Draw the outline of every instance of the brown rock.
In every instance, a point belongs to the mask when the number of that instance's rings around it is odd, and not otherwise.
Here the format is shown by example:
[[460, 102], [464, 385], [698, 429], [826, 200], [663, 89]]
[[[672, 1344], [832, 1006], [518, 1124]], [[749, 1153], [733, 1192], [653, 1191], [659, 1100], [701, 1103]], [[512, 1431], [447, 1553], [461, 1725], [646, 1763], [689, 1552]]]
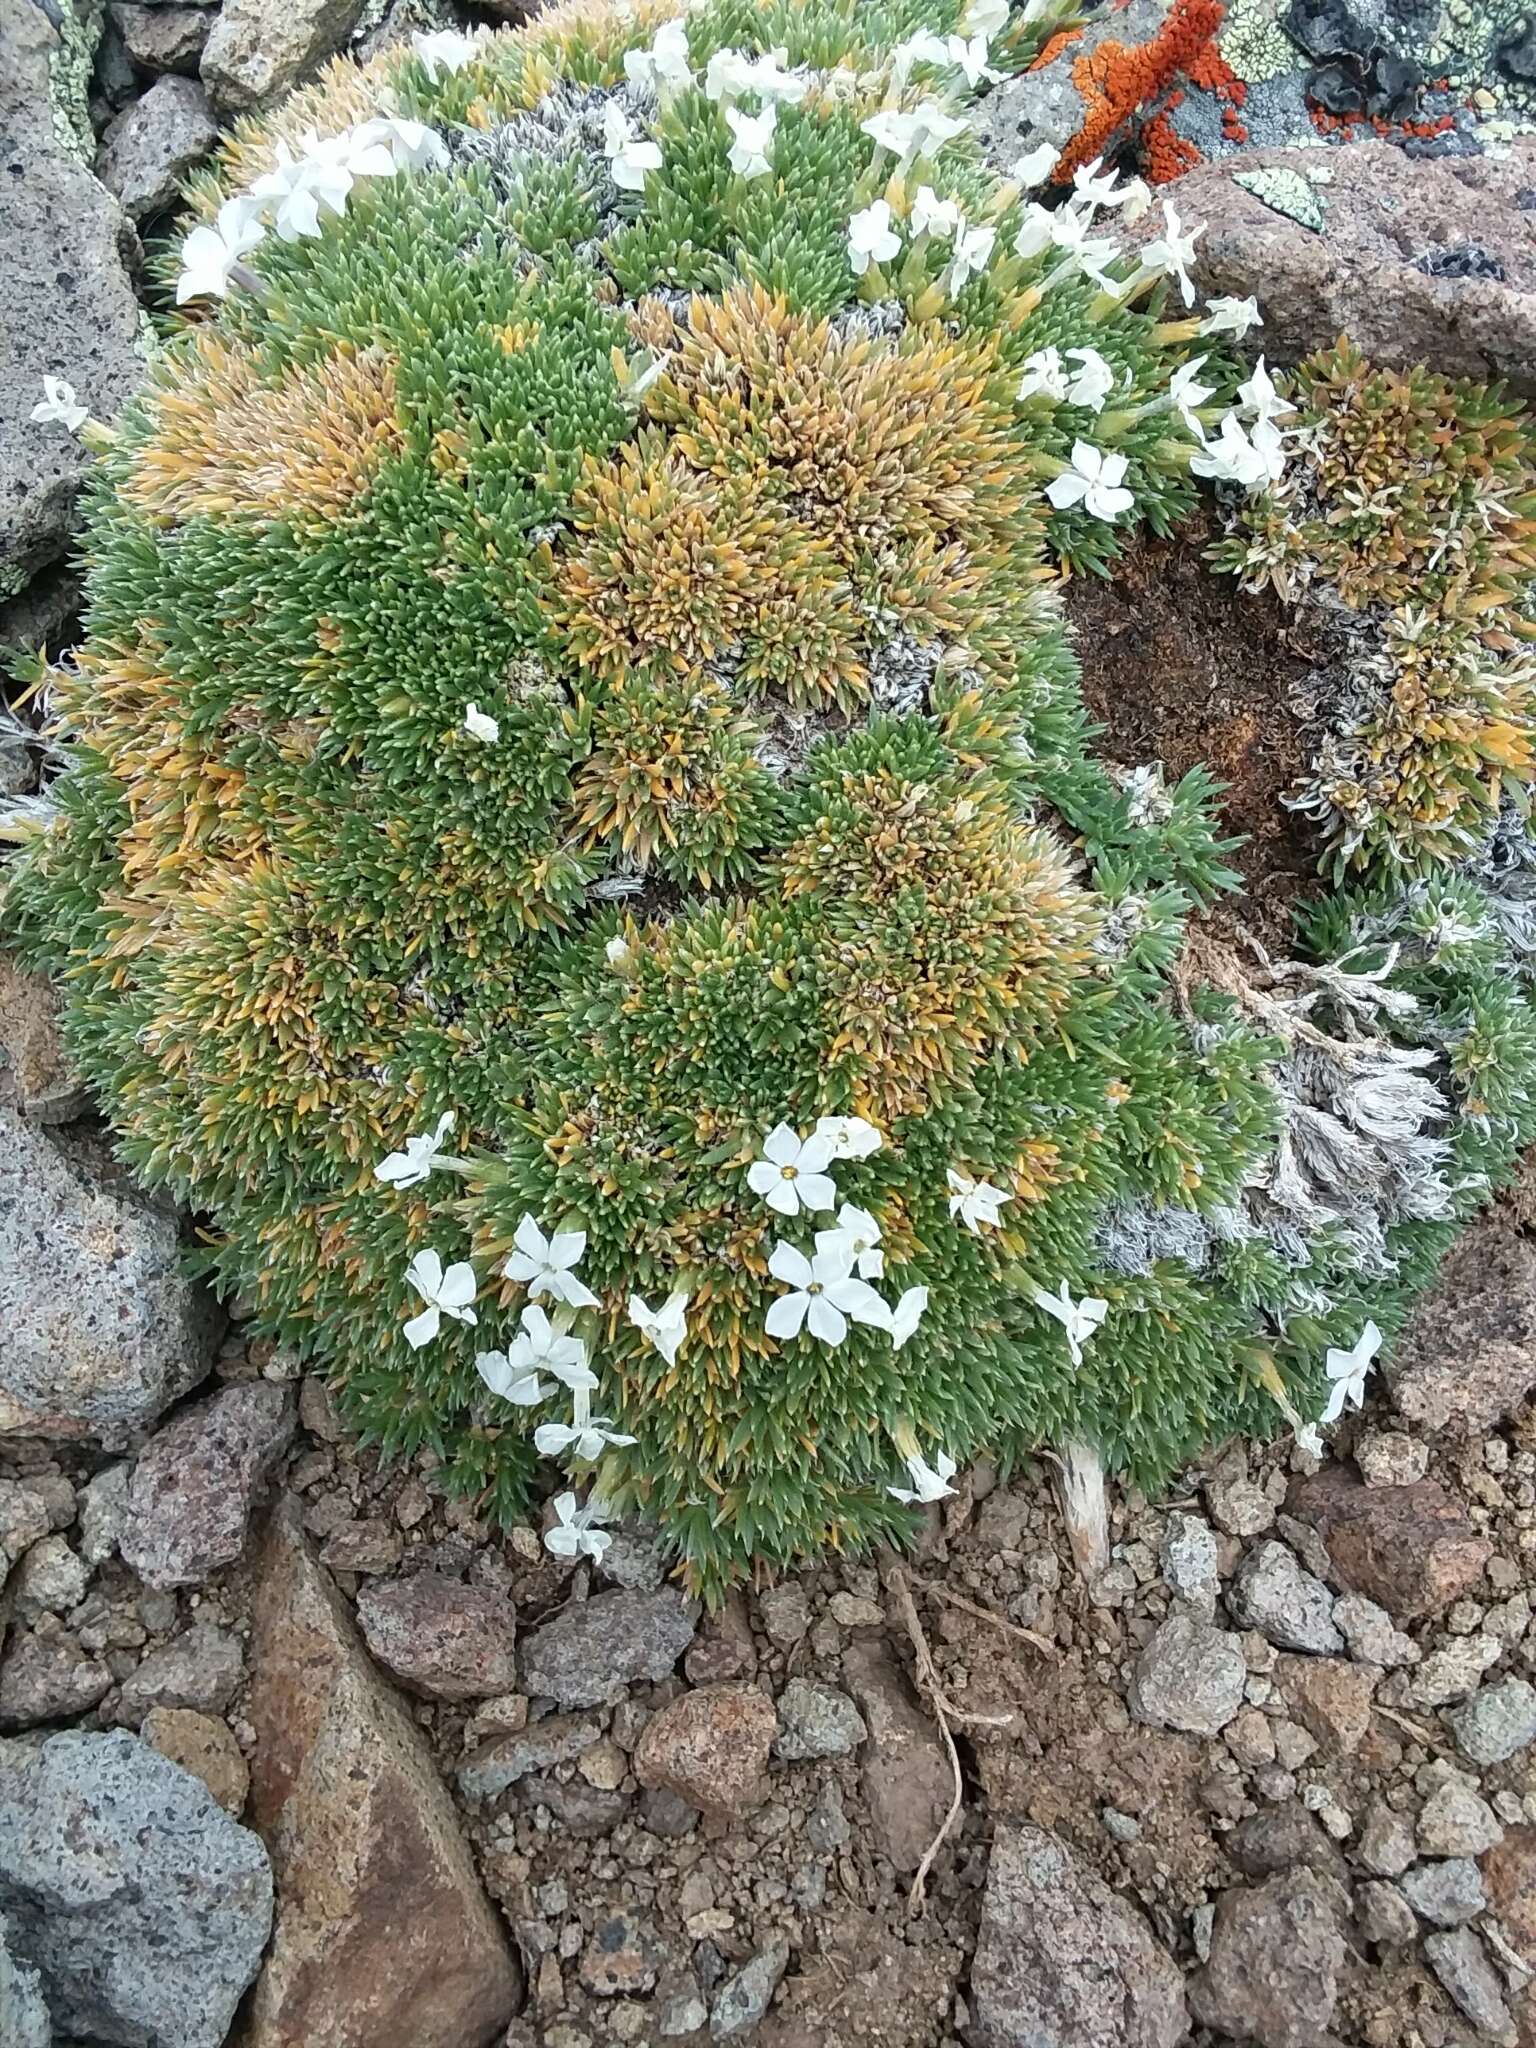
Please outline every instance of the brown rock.
[[1536, 1246], [1496, 1210], [1481, 1218], [1449, 1253], [1432, 1290], [1420, 1300], [1385, 1372], [1394, 1407], [1405, 1417], [1429, 1430], [1482, 1436], [1518, 1407], [1536, 1383]]
[[268, 1844], [278, 1888], [273, 1946], [255, 1990], [242, 2048], [357, 2048], [357, 2043], [410, 2042], [410, 2048], [483, 2048], [504, 2031], [520, 1996], [521, 1974], [479, 1880], [452, 1806], [423, 1737], [363, 1649], [344, 1602], [287, 1510], [272, 1517], [259, 1562], [249, 1712], [257, 1734], [250, 1816]]
[[733, 1591], [719, 1610], [705, 1617], [695, 1640], [684, 1659], [684, 1669], [691, 1683], [701, 1685], [753, 1678], [757, 1669], [757, 1654], [744, 1602], [739, 1592]]
[[0, 1729], [15, 1730], [72, 1718], [89, 1710], [104, 1696], [112, 1681], [107, 1665], [88, 1657], [67, 1631], [55, 1628], [27, 1633], [12, 1630], [0, 1656]]
[[207, 1714], [179, 1708], [161, 1707], [153, 1709], [146, 1717], [139, 1732], [152, 1746], [201, 1780], [221, 1807], [237, 1818], [243, 1811], [249, 1788], [249, 1768], [227, 1723]]
[[583, 1952], [578, 1972], [584, 1988], [595, 1997], [645, 1994], [654, 1987], [666, 1958], [666, 1949], [648, 1921], [629, 1913], [618, 1913], [599, 1920]]
[[713, 1818], [736, 1819], [754, 1810], [767, 1797], [766, 1767], [778, 1724], [773, 1704], [753, 1686], [720, 1685], [696, 1688], [661, 1709], [647, 1725], [634, 1752], [635, 1774], [644, 1787], [669, 1791]]
[[172, 73], [195, 76], [214, 16], [213, 11], [202, 6], [147, 5], [135, 0], [111, 0], [109, 12], [136, 67], [157, 76]]
[[241, 1643], [231, 1632], [201, 1621], [158, 1650], [150, 1652], [122, 1683], [120, 1719], [135, 1726], [155, 1708], [192, 1709], [204, 1714], [225, 1708], [245, 1675]]
[[382, 1519], [340, 1521], [327, 1535], [321, 1553], [322, 1561], [332, 1570], [368, 1574], [391, 1571], [401, 1562], [404, 1546], [398, 1531]]
[[67, 1122], [84, 1113], [89, 1105], [89, 1094], [70, 1067], [58, 1036], [58, 998], [47, 978], [23, 971], [9, 954], [0, 952], [0, 1101], [38, 1123]]
[[[1523, 394], [1536, 390], [1536, 241], [1518, 195], [1536, 184], [1536, 143], [1522, 137], [1498, 155], [1411, 159], [1395, 142], [1370, 140], [1350, 146], [1346, 172], [1316, 189], [1326, 214], [1323, 233], [1293, 220], [1234, 182], [1235, 173], [1262, 167], [1314, 172], [1318, 152], [1306, 147], [1249, 149], [1196, 169], [1180, 182], [1179, 212], [1208, 226], [1195, 252], [1194, 275], [1203, 294], [1256, 295], [1264, 321], [1263, 342], [1270, 360], [1295, 361], [1346, 332], [1370, 361], [1395, 367], [1425, 362], [1448, 374], [1509, 380]], [[1435, 277], [1418, 265], [1441, 249], [1473, 243], [1501, 265], [1504, 277]]]
[[1369, 1729], [1375, 1685], [1379, 1674], [1374, 1669], [1337, 1658], [1282, 1655], [1277, 1661], [1274, 1677], [1292, 1715], [1316, 1740], [1324, 1756], [1333, 1757], [1354, 1753]]
[[1481, 1866], [1490, 1905], [1512, 1946], [1529, 1968], [1536, 1969], [1536, 1826], [1508, 1828], [1502, 1840], [1483, 1857]]
[[1436, 1615], [1478, 1584], [1493, 1546], [1470, 1523], [1460, 1505], [1433, 1479], [1406, 1486], [1368, 1488], [1344, 1466], [1331, 1466], [1293, 1486], [1288, 1506], [1299, 1521], [1316, 1528], [1325, 1541], [1334, 1571], [1345, 1585], [1382, 1604], [1397, 1621]]
[[1346, 1953], [1338, 1922], [1341, 1906], [1347, 1908], [1347, 1893], [1305, 1868], [1274, 1876], [1253, 1889], [1227, 1891], [1218, 1902], [1208, 1965], [1188, 1980], [1189, 2003], [1197, 2019], [1226, 2036], [1264, 2048], [1313, 2048], [1329, 2026], [1337, 1996], [1337, 1975]]
[[184, 1410], [152, 1438], [140, 1454], [131, 1473], [119, 1549], [125, 1560], [145, 1583], [160, 1590], [198, 1583], [242, 1554], [250, 1511], [294, 1432], [294, 1401], [290, 1390], [258, 1380], [232, 1386]]
[[467, 1585], [437, 1572], [425, 1571], [367, 1584], [358, 1595], [358, 1617], [371, 1652], [409, 1689], [422, 1698], [453, 1700], [485, 1698], [512, 1690], [517, 1682], [514, 1608], [504, 1596], [480, 1586]]
[[953, 1795], [953, 1774], [937, 1729], [915, 1702], [902, 1671], [882, 1642], [857, 1642], [846, 1650], [843, 1661], [843, 1681], [862, 1711], [870, 1735], [861, 1759], [861, 1779], [876, 1846], [900, 1872], [914, 1872], [943, 1824]]
[[270, 105], [343, 44], [359, 22], [363, 0], [257, 0], [226, 0], [210, 33], [202, 60], [202, 77], [217, 110], [225, 116]]

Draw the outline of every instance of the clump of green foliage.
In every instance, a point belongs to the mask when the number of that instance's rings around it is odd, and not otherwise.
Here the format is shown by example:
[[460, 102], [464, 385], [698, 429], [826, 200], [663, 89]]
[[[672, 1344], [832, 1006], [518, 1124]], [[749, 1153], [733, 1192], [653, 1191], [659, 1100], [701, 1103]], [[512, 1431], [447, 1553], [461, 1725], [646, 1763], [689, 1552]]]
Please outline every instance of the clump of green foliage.
[[[891, 1485], [949, 1458], [1077, 1442], [1149, 1487], [1210, 1439], [1318, 1411], [1324, 1349], [1393, 1322], [1526, 1126], [1516, 1083], [1532, 1033], [1492, 933], [1421, 955], [1385, 938], [1379, 908], [1338, 907], [1312, 983], [1191, 971], [1189, 917], [1231, 884], [1209, 776], [1111, 772], [1094, 758], [1046, 553], [1102, 568], [1127, 525], [1046, 497], [1082, 439], [1123, 462], [1137, 517], [1165, 532], [1192, 502], [1171, 378], [1202, 345], [1165, 282], [1116, 256], [1112, 292], [1053, 248], [1014, 250], [1026, 204], [957, 131], [905, 162], [862, 124], [933, 93], [932, 78], [892, 86], [892, 51], [916, 31], [955, 32], [956, 0], [647, 0], [623, 9], [594, 0], [478, 43], [456, 71], [401, 53], [337, 69], [270, 120], [243, 125], [198, 201], [204, 214], [277, 163], [279, 145], [391, 110], [434, 126], [446, 160], [358, 185], [322, 233], [251, 249], [246, 282], [172, 338], [101, 462], [90, 513], [89, 639], [47, 682], [74, 761], [10, 881], [9, 926], [69, 990], [68, 1041], [139, 1173], [209, 1217], [211, 1275], [328, 1372], [354, 1425], [392, 1454], [431, 1446], [446, 1484], [496, 1518], [523, 1511], [546, 1446], [612, 1505], [654, 1514], [698, 1587], [910, 1526]], [[760, 1172], [767, 1133], [832, 1121], [836, 1195], [879, 1234], [865, 1305], [840, 1338], [773, 1332], [776, 1246], [811, 1256], [833, 1213], [768, 1205]], [[778, 109], [771, 175], [734, 168], [731, 127], [698, 79], [731, 48], [806, 74]], [[898, 256], [855, 268], [849, 221], [878, 202], [907, 224], [922, 186], [994, 231], [995, 254], [964, 275], [942, 234], [903, 233]], [[1097, 403], [1020, 396], [1021, 366], [1049, 349], [1091, 351], [1113, 374]], [[662, 150], [639, 190], [613, 181], [602, 137], [614, 104]], [[681, 19], [692, 81], [658, 100], [625, 66]], [[1053, 23], [1007, 25], [993, 61], [1024, 66]], [[412, 1278], [425, 1251], [457, 1271], [434, 1318]], [[1229, 391], [1240, 372], [1204, 343], [1206, 388]], [[413, 1137], [421, 1173], [377, 1173]], [[1072, 1333], [1045, 1299], [1095, 1308]], [[675, 1294], [685, 1329], [657, 1337]]]
[[1297, 406], [1294, 459], [1273, 491], [1240, 504], [1215, 558], [1252, 588], [1270, 585], [1337, 640], [1339, 682], [1323, 709], [1328, 726], [1304, 804], [1324, 826], [1334, 873], [1383, 864], [1409, 873], [1468, 856], [1479, 846], [1506, 790], [1519, 793], [1536, 767], [1536, 666], [1528, 649], [1536, 631], [1529, 593], [1536, 568], [1536, 468], [1529, 420], [1502, 389], [1430, 373], [1376, 368], [1343, 342], [1300, 365], [1287, 387]]

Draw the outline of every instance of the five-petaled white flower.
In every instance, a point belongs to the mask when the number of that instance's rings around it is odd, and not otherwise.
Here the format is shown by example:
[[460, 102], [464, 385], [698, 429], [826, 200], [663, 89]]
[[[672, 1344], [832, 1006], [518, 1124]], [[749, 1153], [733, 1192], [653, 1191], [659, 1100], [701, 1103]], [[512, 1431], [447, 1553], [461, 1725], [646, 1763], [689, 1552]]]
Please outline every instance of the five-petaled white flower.
[[1027, 190], [1033, 189], [1046, 181], [1058, 160], [1060, 153], [1054, 144], [1046, 142], [1023, 154], [1009, 168], [1008, 176]]
[[909, 226], [913, 236], [927, 234], [942, 240], [949, 240], [962, 226], [962, 211], [955, 200], [939, 197], [930, 185], [924, 184], [918, 188], [909, 217]]
[[663, 101], [693, 83], [686, 27], [681, 20], [672, 20], [660, 27], [649, 50], [630, 50], [624, 57], [625, 75], [632, 84], [653, 89]]
[[68, 381], [46, 373], [42, 380], [45, 396], [31, 409], [30, 420], [40, 423], [58, 423], [73, 433], [89, 419], [89, 409], [79, 403], [74, 387]]
[[1032, 200], [1025, 211], [1013, 245], [1016, 254], [1025, 259], [1038, 255], [1053, 246], [1056, 217], [1055, 212]]
[[965, 121], [950, 115], [935, 101], [925, 101], [912, 110], [883, 109], [860, 124], [861, 130], [882, 146], [893, 151], [904, 165], [917, 157], [930, 154], [965, 129]]
[[777, 122], [777, 107], [771, 100], [759, 114], [749, 116], [736, 106], [727, 106], [723, 111], [734, 138], [729, 153], [729, 162], [732, 169], [747, 180], [772, 172], [771, 154]]
[[585, 1231], [558, 1232], [547, 1238], [534, 1216], [525, 1212], [514, 1235], [515, 1250], [508, 1258], [503, 1269], [506, 1277], [524, 1284], [534, 1300], [543, 1295], [574, 1308], [599, 1306], [598, 1297], [577, 1278], [574, 1270], [585, 1251], [587, 1239]]
[[264, 239], [265, 229], [260, 219], [261, 204], [248, 193], [225, 200], [212, 224], [202, 224], [190, 231], [181, 247], [182, 269], [176, 285], [175, 301], [179, 305], [197, 297], [226, 295], [234, 268]]
[[787, 1123], [779, 1123], [763, 1140], [762, 1157], [752, 1163], [747, 1172], [748, 1185], [778, 1214], [791, 1217], [802, 1210], [819, 1211], [834, 1209], [838, 1190], [826, 1170], [833, 1157], [832, 1140], [815, 1130], [804, 1141]]
[[659, 1310], [652, 1310], [640, 1295], [631, 1293], [628, 1303], [628, 1318], [649, 1345], [662, 1355], [669, 1367], [674, 1364], [679, 1350], [687, 1337], [686, 1308], [691, 1296], [684, 1290], [674, 1289], [668, 1296]]
[[951, 1167], [946, 1171], [949, 1190], [949, 1212], [952, 1219], [957, 1218], [974, 1234], [979, 1235], [982, 1227], [999, 1228], [1001, 1223], [1000, 1210], [1013, 1197], [985, 1180], [977, 1180]]
[[473, 1265], [466, 1261], [456, 1263], [445, 1270], [436, 1249], [429, 1248], [417, 1253], [406, 1268], [405, 1279], [427, 1305], [421, 1313], [404, 1324], [402, 1333], [412, 1349], [419, 1349], [438, 1335], [443, 1316], [473, 1327], [478, 1319], [471, 1305], [478, 1289]]
[[1070, 381], [1057, 346], [1051, 345], [1034, 352], [1024, 361], [1023, 372], [1017, 396], [1022, 401], [1037, 396], [1045, 396], [1057, 402], [1066, 400]]
[[[288, 242], [320, 236], [320, 206], [335, 216], [342, 216], [355, 178], [352, 168], [336, 154], [295, 155], [286, 143], [280, 143], [277, 166], [254, 181], [250, 196], [270, 214], [272, 225], [279, 238]], [[380, 153], [387, 168], [391, 165], [389, 154], [381, 146]]]
[[1190, 306], [1195, 302], [1195, 290], [1189, 271], [1197, 239], [1204, 230], [1203, 222], [1186, 233], [1171, 201], [1164, 199], [1163, 204], [1165, 230], [1162, 236], [1144, 245], [1141, 251], [1142, 273], [1166, 273], [1178, 279], [1184, 305]]
[[1118, 292], [1120, 286], [1106, 274], [1105, 266], [1121, 254], [1120, 246], [1112, 237], [1092, 235], [1094, 208], [1082, 206], [1074, 200], [1049, 216], [1051, 241], [1067, 258], [1070, 271], [1080, 269], [1107, 290]]
[[831, 1146], [831, 1160], [860, 1160], [880, 1151], [884, 1141], [879, 1129], [862, 1117], [835, 1115], [818, 1118], [813, 1133]]
[[1252, 413], [1258, 421], [1273, 421], [1295, 412], [1297, 408], [1278, 391], [1261, 355], [1252, 373], [1246, 381], [1238, 386], [1237, 396], [1241, 409]]
[[929, 1290], [924, 1286], [915, 1286], [904, 1291], [890, 1311], [889, 1332], [894, 1348], [899, 1350], [916, 1331], [926, 1310], [929, 1299]]
[[1252, 328], [1263, 325], [1255, 297], [1239, 298], [1228, 294], [1211, 298], [1207, 304], [1207, 314], [1199, 326], [1201, 335], [1229, 334], [1241, 339]]
[[989, 38], [981, 33], [968, 37], [952, 33], [947, 40], [947, 52], [950, 65], [960, 70], [968, 87], [974, 89], [982, 80], [999, 81], [1004, 75], [987, 63]]
[[1102, 411], [1105, 400], [1115, 386], [1115, 373], [1109, 364], [1097, 351], [1090, 348], [1069, 348], [1066, 353], [1081, 364], [1081, 368], [1072, 375], [1067, 386], [1066, 397], [1069, 403], [1098, 413]]
[[1122, 484], [1128, 467], [1126, 456], [1117, 452], [1105, 452], [1080, 439], [1073, 443], [1070, 466], [1047, 485], [1045, 494], [1055, 508], [1064, 509], [1080, 502], [1091, 516], [1112, 522], [1135, 505], [1134, 493]]
[[[815, 1257], [809, 1258], [797, 1248], [779, 1241], [770, 1257], [769, 1271], [791, 1290], [771, 1303], [765, 1321], [766, 1334], [782, 1340], [797, 1337], [803, 1326], [819, 1341], [835, 1346], [845, 1339], [849, 1320], [877, 1328], [889, 1328], [890, 1309], [874, 1289], [852, 1273], [853, 1251], [838, 1233], [820, 1233]], [[837, 1241], [822, 1248], [819, 1239], [830, 1236]]]
[[647, 173], [661, 169], [663, 160], [661, 148], [656, 142], [635, 132], [625, 112], [615, 101], [608, 101], [604, 111], [604, 148], [613, 182], [623, 190], [643, 191]]
[[493, 1351], [477, 1354], [476, 1367], [488, 1387], [500, 1396], [521, 1406], [538, 1405], [549, 1393], [538, 1377], [540, 1370], [546, 1371], [573, 1393], [593, 1391], [599, 1382], [588, 1366], [588, 1349], [585, 1343], [554, 1324], [541, 1307], [530, 1302], [520, 1316], [521, 1329], [505, 1353]]
[[500, 740], [500, 724], [494, 717], [481, 711], [475, 702], [471, 701], [466, 704], [462, 728], [469, 736], [485, 744], [494, 744]]
[[1324, 1425], [1337, 1420], [1347, 1405], [1359, 1409], [1363, 1404], [1367, 1378], [1384, 1338], [1374, 1320], [1368, 1320], [1354, 1346], [1349, 1349], [1328, 1348], [1325, 1361], [1327, 1375], [1332, 1384], [1328, 1402], [1319, 1420]]
[[622, 1446], [633, 1444], [636, 1439], [615, 1429], [611, 1418], [591, 1415], [589, 1389], [581, 1387], [574, 1390], [572, 1420], [570, 1424], [547, 1423], [534, 1430], [534, 1444], [543, 1456], [559, 1456], [571, 1450], [579, 1461], [590, 1463], [600, 1457], [605, 1445]]
[[856, 275], [863, 276], [872, 262], [883, 264], [900, 254], [901, 240], [893, 225], [891, 209], [887, 200], [877, 199], [868, 207], [851, 215], [848, 228], [848, 249], [850, 266]]
[[777, 46], [767, 53], [750, 60], [746, 68], [744, 90], [754, 93], [767, 100], [796, 106], [803, 100], [809, 88], [809, 79], [804, 71], [785, 70], [786, 46]]
[[546, 1531], [543, 1540], [545, 1548], [555, 1556], [574, 1558], [582, 1555], [599, 1562], [612, 1541], [609, 1533], [598, 1525], [606, 1516], [601, 1502], [594, 1497], [578, 1509], [575, 1492], [566, 1491], [554, 1497], [551, 1506], [556, 1519], [554, 1525]]
[[889, 1494], [907, 1505], [927, 1505], [953, 1494], [954, 1490], [949, 1483], [957, 1469], [955, 1461], [940, 1449], [931, 1467], [918, 1453], [909, 1454], [904, 1461], [912, 1482], [910, 1490], [890, 1485], [887, 1489]]
[[1222, 416], [1216, 440], [1207, 442], [1190, 459], [1191, 472], [1217, 481], [1230, 482], [1252, 492], [1278, 479], [1284, 468], [1284, 453], [1279, 430], [1270, 422], [1261, 420], [1254, 424], [1251, 435], [1245, 431], [1235, 410]]
[[881, 1230], [877, 1219], [867, 1211], [845, 1201], [838, 1213], [834, 1229], [821, 1231], [816, 1234], [817, 1252], [827, 1252], [840, 1247], [847, 1250], [859, 1277], [871, 1281], [883, 1277], [885, 1253], [880, 1249]]
[[390, 1153], [374, 1169], [376, 1179], [402, 1189], [414, 1187], [427, 1180], [443, 1151], [445, 1139], [455, 1126], [455, 1113], [448, 1110], [440, 1116], [433, 1132], [408, 1136], [403, 1150]]
[[454, 30], [417, 32], [412, 38], [412, 45], [417, 58], [431, 80], [436, 81], [441, 71], [453, 73], [463, 68], [476, 54], [477, 39]]
[[1198, 373], [1208, 358], [1202, 354], [1181, 366], [1170, 378], [1168, 392], [1170, 403], [1181, 415], [1188, 430], [1198, 439], [1204, 440], [1204, 429], [1196, 414], [1196, 409], [1214, 396], [1216, 387], [1203, 384], [1198, 379]]
[[996, 229], [991, 226], [962, 226], [955, 238], [952, 258], [945, 274], [945, 288], [950, 296], [958, 295], [970, 278], [983, 272], [991, 258], [996, 240]]
[[1034, 1304], [1063, 1325], [1072, 1363], [1079, 1366], [1083, 1363], [1083, 1346], [1092, 1339], [1108, 1313], [1108, 1301], [1097, 1297], [1087, 1297], [1073, 1301], [1066, 1281], [1062, 1281], [1056, 1294], [1037, 1286], [1032, 1295]]
[[353, 132], [359, 144], [381, 143], [388, 152], [395, 170], [419, 170], [445, 168], [450, 161], [449, 152], [441, 136], [424, 123], [398, 115], [384, 114], [361, 123]]

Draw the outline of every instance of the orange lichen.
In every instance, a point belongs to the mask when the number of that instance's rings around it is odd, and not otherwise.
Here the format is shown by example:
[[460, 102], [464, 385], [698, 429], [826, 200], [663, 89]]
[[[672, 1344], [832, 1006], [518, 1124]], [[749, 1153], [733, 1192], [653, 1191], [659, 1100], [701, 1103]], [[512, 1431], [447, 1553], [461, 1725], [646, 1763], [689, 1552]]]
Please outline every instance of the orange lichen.
[[1081, 25], [1057, 31], [1049, 38], [1028, 68], [1032, 71], [1044, 69], [1066, 48], [1081, 38], [1083, 31]]
[[1130, 47], [1109, 38], [1076, 59], [1071, 75], [1087, 109], [1084, 124], [1057, 161], [1052, 174], [1054, 182], [1067, 183], [1077, 168], [1108, 153], [1118, 135], [1176, 88], [1176, 81], [1208, 58], [1221, 65], [1212, 43], [1225, 18], [1224, 0], [1174, 0], [1159, 30], [1145, 44]]

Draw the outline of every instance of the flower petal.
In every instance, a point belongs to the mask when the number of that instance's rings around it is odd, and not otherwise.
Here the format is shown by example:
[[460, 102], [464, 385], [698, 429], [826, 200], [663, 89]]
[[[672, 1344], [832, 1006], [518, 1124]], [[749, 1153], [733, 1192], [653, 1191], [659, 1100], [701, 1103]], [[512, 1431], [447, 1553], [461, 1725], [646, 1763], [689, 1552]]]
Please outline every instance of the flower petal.
[[777, 1339], [786, 1340], [795, 1338], [800, 1332], [811, 1297], [802, 1292], [791, 1292], [776, 1299], [769, 1307], [764, 1323], [765, 1333]]

